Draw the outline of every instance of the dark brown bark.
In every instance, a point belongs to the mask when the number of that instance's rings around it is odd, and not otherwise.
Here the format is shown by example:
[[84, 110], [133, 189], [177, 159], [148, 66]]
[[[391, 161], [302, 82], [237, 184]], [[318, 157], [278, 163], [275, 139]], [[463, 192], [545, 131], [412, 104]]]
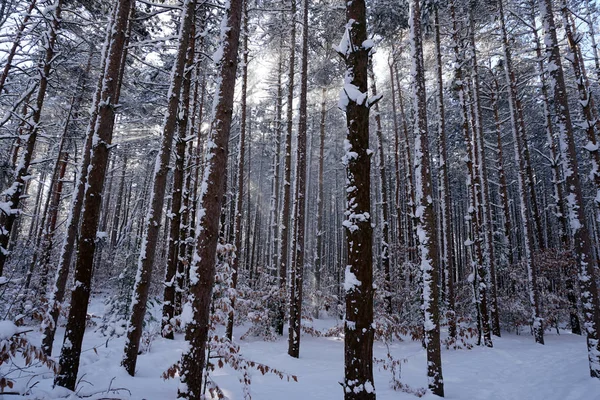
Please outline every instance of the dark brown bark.
[[428, 386], [433, 394], [444, 397], [444, 389], [442, 372], [439, 315], [439, 296], [438, 283], [440, 266], [438, 248], [436, 217], [433, 202], [433, 186], [432, 182], [429, 152], [427, 109], [421, 26], [421, 16], [419, 0], [412, 0], [411, 5], [410, 18], [412, 71], [414, 75], [413, 90], [413, 108], [415, 112], [415, 158], [414, 162], [416, 214], [420, 261], [423, 289], [422, 293], [424, 316], [424, 338], [427, 354], [427, 364]]
[[[323, 86], [321, 96], [320, 120], [319, 125], [319, 153], [318, 166], [319, 164], [318, 181], [317, 208], [317, 222], [316, 243], [314, 264], [315, 288], [317, 296], [320, 296], [321, 290], [321, 284], [323, 268], [326, 264], [324, 261], [324, 240], [323, 242], [324, 231], [324, 153], [326, 129], [326, 118], [327, 114], [326, 105], [326, 90]], [[315, 311], [315, 318], [319, 318], [319, 304], [317, 304]]]
[[[42, 348], [46, 355], [51, 355], [61, 302], [63, 302], [73, 254], [75, 250], [79, 228], [84, 198], [85, 188], [87, 184], [87, 175], [91, 158], [92, 141], [98, 113], [97, 105], [99, 104], [102, 92], [102, 87], [106, 66], [106, 57], [102, 58], [100, 68], [100, 75], [98, 79], [96, 89], [92, 103], [91, 113], [86, 132], [86, 137], [78, 176], [76, 180], [70, 211], [66, 224], [66, 234], [62, 245], [54, 283], [53, 293], [48, 295], [48, 311], [45, 316], [42, 324], [44, 331], [42, 338]], [[106, 30], [106, 44], [110, 39], [110, 34], [118, 7], [114, 7], [113, 13]], [[93, 53], [91, 49], [85, 76], [89, 73], [89, 68]], [[121, 66], [120, 75], [120, 80], [124, 70]], [[123, 60], [126, 55], [126, 49], [122, 56]], [[82, 87], [85, 87], [85, 79]], [[118, 96], [115, 101], [118, 103]]]
[[[140, 252], [130, 318], [127, 331], [127, 337], [122, 364], [130, 375], [134, 376], [136, 363], [146, 310], [149, 286], [156, 253], [161, 224], [173, 139], [178, 124], [187, 122], [187, 109], [189, 105], [189, 99], [190, 85], [184, 85], [184, 75], [187, 61], [189, 66], [194, 58], [193, 33], [193, 26], [195, 19], [195, 0], [185, 0], [183, 7], [179, 37], [179, 45], [176, 60], [173, 66], [161, 146], [157, 156], [149, 211], [145, 221], [145, 235]], [[181, 107], [186, 116], [183, 120], [177, 121], [180, 102], [180, 93], [183, 99]], [[182, 93], [182, 87], [188, 88]], [[178, 201], [182, 201], [179, 192]], [[174, 229], [179, 230], [178, 224]], [[176, 252], [173, 261], [175, 262]]]
[[591, 377], [600, 378], [600, 307], [595, 270], [597, 263], [594, 257], [591, 239], [583, 209], [584, 203], [578, 169], [577, 155], [566, 87], [558, 42], [551, 0], [539, 0], [539, 4], [544, 28], [549, 77], [552, 83], [551, 89], [553, 94], [556, 121], [558, 128], [560, 149], [562, 158], [563, 174], [566, 183], [568, 214], [574, 241], [574, 250], [576, 255], [581, 296], [585, 321], [584, 325], [587, 335], [588, 357]]
[[204, 175], [203, 188], [200, 198], [199, 223], [195, 233], [196, 251], [193, 263], [190, 268], [190, 303], [193, 319], [186, 327], [186, 340], [189, 344], [189, 351], [182, 356], [181, 365], [181, 383], [178, 393], [179, 398], [199, 400], [202, 396], [203, 371], [206, 365], [206, 349], [208, 338], [210, 307], [216, 267], [215, 262], [219, 233], [219, 223], [225, 186], [225, 174], [227, 166], [228, 146], [231, 125], [237, 65], [242, 8], [242, 0], [231, 0], [229, 8], [226, 13], [226, 25], [229, 29], [221, 32], [222, 58], [219, 62], [218, 79], [220, 84], [216, 89], [215, 96], [219, 99], [215, 106], [215, 112], [211, 127], [210, 154]]
[[115, 120], [115, 101], [120, 83], [121, 66], [126, 40], [128, 23], [132, 5], [131, 0], [120, 0], [115, 6], [115, 16], [108, 43], [105, 72], [99, 102], [95, 105], [97, 109], [96, 128], [88, 133], [93, 137], [92, 143], [90, 165], [88, 172], [88, 183], [85, 190], [81, 220], [81, 229], [78, 242], [74, 278], [75, 284], [71, 294], [71, 307], [66, 328], [64, 341], [59, 362], [60, 372], [55, 378], [54, 384], [71, 390], [75, 389], [81, 349], [86, 323], [87, 308], [91, 290], [91, 282], [97, 230], [101, 205], [101, 200]]
[[485, 277], [483, 266], [484, 262], [480, 237], [480, 216], [478, 212], [478, 194], [476, 189], [480, 187], [479, 180], [479, 175], [476, 170], [475, 166], [476, 148], [475, 135], [469, 126], [469, 115], [467, 82], [462, 67], [463, 60], [459, 43], [461, 34], [456, 12], [456, 1], [449, 2], [453, 25], [452, 29], [453, 51], [455, 59], [454, 78], [454, 88], [459, 98], [459, 104], [461, 112], [461, 129], [467, 149], [466, 165], [468, 170], [467, 187], [469, 198], [469, 207], [466, 218], [469, 222], [470, 231], [469, 246], [473, 265], [475, 302], [478, 316], [486, 316], [482, 319], [478, 317], [479, 333], [484, 339], [484, 344], [489, 347], [493, 346], [488, 316], [488, 295], [486, 285], [478, 286], [477, 281], [482, 282]]
[[[373, 105], [374, 110], [373, 114], [375, 119], [376, 135], [378, 143], [379, 168], [379, 176], [381, 188], [382, 226], [381, 261], [384, 277], [384, 299], [386, 312], [391, 315], [392, 311], [392, 292], [390, 266], [390, 258], [389, 243], [391, 243], [389, 229], [389, 203], [388, 198], [387, 175], [385, 165], [384, 146], [383, 131], [378, 102]], [[371, 82], [371, 91], [374, 98], [378, 97], [375, 76], [373, 70], [372, 61], [369, 62], [369, 74]]]
[[341, 45], [336, 49], [344, 59], [346, 66], [345, 88], [340, 94], [340, 103], [346, 104], [347, 138], [345, 142], [345, 156], [347, 187], [345, 220], [343, 224], [346, 229], [346, 262], [344, 287], [346, 291], [346, 319], [344, 328], [345, 338], [345, 356], [344, 399], [349, 400], [375, 400], [375, 393], [373, 377], [373, 343], [374, 331], [373, 326], [372, 237], [370, 191], [370, 173], [371, 153], [369, 149], [368, 63], [371, 46], [364, 46], [368, 38], [367, 33], [366, 8], [364, 0], [356, 0], [346, 3], [346, 18], [348, 22]]
[[441, 264], [441, 270], [445, 275], [445, 286], [443, 286], [446, 291], [445, 297], [447, 308], [448, 333], [451, 340], [455, 342], [457, 333], [456, 324], [454, 283], [455, 267], [456, 258], [452, 232], [453, 217], [451, 205], [452, 205], [452, 198], [450, 190], [448, 174], [448, 154], [446, 146], [446, 128], [442, 66], [441, 40], [439, 14], [439, 6], [434, 6], [434, 26], [436, 61], [437, 95], [437, 109], [439, 121], [438, 126], [439, 153], [440, 195], [440, 205], [442, 229], [441, 233], [443, 236], [441, 242], [443, 246], [442, 256], [440, 260]]
[[[524, 237], [523, 244], [525, 260], [528, 276], [530, 304], [532, 308], [532, 320], [535, 343], [544, 344], [544, 331], [541, 310], [539, 289], [537, 281], [537, 267], [534, 262], [532, 251], [533, 239], [533, 225], [532, 218], [537, 226], [539, 217], [536, 205], [537, 201], [534, 196], [535, 191], [531, 173], [531, 165], [527, 159], [528, 155], [525, 130], [520, 101], [518, 97], [516, 80], [504, 17], [503, 4], [499, 0], [498, 9], [502, 36], [504, 55], [504, 67], [506, 79], [508, 86], [508, 97], [513, 134], [515, 161], [518, 166], [517, 177], [520, 203], [519, 207], [521, 220], [523, 224], [523, 233]], [[535, 228], [538, 232], [538, 247], [543, 248], [541, 225]], [[526, 186], [528, 177], [531, 191], [530, 202], [526, 196]], [[530, 205], [532, 209], [532, 216], [530, 217], [528, 211]]]
[[291, 205], [291, 154], [293, 127], [293, 110], [294, 88], [295, 58], [296, 32], [296, 0], [291, 0], [290, 7], [291, 22], [290, 25], [290, 49], [289, 58], [288, 89], [286, 117], [286, 134], [284, 160], [283, 183], [282, 212], [280, 226], [281, 238], [279, 253], [279, 273], [280, 303], [277, 320], [275, 324], [275, 331], [282, 336], [285, 317], [286, 283], [289, 255], [288, 251], [290, 235], [290, 225]]
[[295, 239], [292, 245], [294, 250], [291, 256], [295, 258], [292, 285], [290, 300], [290, 319], [288, 343], [288, 354], [298, 359], [300, 348], [302, 310], [304, 265], [305, 255], [305, 228], [306, 194], [307, 125], [308, 65], [308, 37], [309, 33], [308, 20], [308, 0], [303, 0], [303, 21], [301, 75], [298, 130], [297, 137], [297, 154], [296, 177], [295, 221], [297, 225]]
[[[248, 29], [248, 0], [244, 0], [242, 21], [243, 27], [242, 52], [242, 74], [240, 132], [237, 165], [237, 192], [235, 202], [235, 206], [233, 228], [235, 251], [235, 255], [231, 263], [232, 273], [232, 289], [235, 291], [237, 287], [238, 277], [239, 262], [242, 246], [242, 228], [243, 198], [245, 182], [244, 168], [245, 162], [246, 129], [247, 113], [248, 56], [248, 38], [249, 34]], [[233, 336], [235, 298], [230, 298], [232, 310], [229, 314], [226, 329], [226, 337], [231, 341]]]
[[175, 146], [175, 168], [173, 174], [173, 182], [169, 217], [170, 221], [169, 226], [165, 276], [162, 327], [162, 335], [168, 339], [174, 339], [174, 327], [171, 321], [175, 314], [175, 296], [176, 284], [175, 279], [182, 248], [181, 244], [182, 207], [184, 199], [184, 184], [185, 177], [184, 168], [186, 164], [186, 138], [188, 134], [188, 125], [190, 102], [190, 96], [195, 55], [195, 28], [192, 24], [189, 35], [189, 41], [186, 58], [186, 62], [183, 72], [183, 79], [178, 113], [176, 121], [177, 136]]

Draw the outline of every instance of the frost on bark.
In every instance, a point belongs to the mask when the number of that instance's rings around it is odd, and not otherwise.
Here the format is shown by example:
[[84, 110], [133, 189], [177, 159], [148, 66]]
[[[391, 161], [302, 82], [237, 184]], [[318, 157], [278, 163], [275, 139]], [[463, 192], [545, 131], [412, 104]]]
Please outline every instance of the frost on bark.
[[[480, 87], [479, 68], [477, 58], [477, 49], [475, 41], [475, 29], [474, 6], [471, 6], [469, 14], [469, 46], [471, 61], [472, 98], [473, 102], [471, 107], [472, 113], [473, 143], [476, 168], [479, 179], [479, 186], [477, 192], [479, 206], [477, 210], [479, 222], [480, 236], [484, 258], [483, 274], [480, 274], [479, 288], [483, 288], [484, 284], [489, 295], [489, 305], [492, 334], [500, 336], [499, 314], [497, 302], [496, 263], [495, 251], [493, 241], [493, 228], [491, 208], [489, 197], [488, 176], [486, 162], [486, 157], [481, 100], [480, 99]], [[488, 319], [487, 314], [482, 313], [481, 318]]]
[[339, 107], [346, 113], [347, 129], [347, 137], [344, 144], [345, 150], [344, 163], [346, 167], [347, 185], [346, 189], [347, 201], [343, 225], [346, 229], [347, 251], [344, 286], [346, 298], [345, 343], [345, 376], [343, 385], [345, 400], [359, 400], [375, 399], [375, 393], [373, 377], [373, 314], [372, 237], [370, 193], [370, 167], [372, 151], [369, 150], [369, 108], [376, 99], [368, 97], [368, 60], [373, 43], [367, 38], [366, 9], [364, 0], [355, 0], [346, 4], [346, 18], [347, 22], [343, 36], [336, 50], [345, 61], [346, 67], [344, 86], [340, 92]]
[[579, 176], [577, 157], [573, 129], [559, 47], [551, 0], [539, 0], [539, 4], [544, 31], [544, 39], [548, 61], [546, 67], [549, 77], [549, 86], [554, 102], [556, 125], [558, 132], [559, 146], [562, 159], [563, 174], [566, 185], [567, 208], [569, 223], [573, 236], [574, 249], [578, 264], [578, 277], [581, 290], [581, 299], [585, 321], [584, 325], [587, 336], [588, 357], [591, 377], [600, 378], [600, 335], [598, 330], [600, 326], [600, 308], [595, 271], [597, 264], [595, 260], [589, 231], [583, 209], [583, 198]]
[[415, 198], [418, 245], [422, 278], [422, 296], [424, 315], [424, 338], [427, 354], [427, 364], [428, 386], [433, 394], [443, 397], [444, 393], [441, 358], [439, 315], [439, 292], [438, 288], [439, 270], [439, 260], [436, 219], [433, 201], [433, 192], [430, 163], [427, 117], [427, 110], [425, 80], [425, 71], [423, 61], [423, 57], [420, 4], [418, 0], [413, 0], [410, 4], [411, 8], [409, 17], [413, 82], [413, 108], [415, 112], [414, 178], [415, 186]]
[[91, 282], [98, 226], [101, 207], [102, 194], [108, 161], [114, 126], [118, 95], [121, 79], [122, 67], [129, 17], [133, 6], [131, 0], [120, 0], [115, 6], [114, 22], [110, 28], [110, 35], [106, 43], [104, 52], [106, 59], [101, 92], [97, 103], [93, 106], [98, 110], [94, 129], [88, 132], [92, 143], [87, 185], [85, 189], [80, 231], [77, 248], [73, 288], [71, 292], [71, 304], [60, 359], [60, 372], [55, 378], [54, 384], [74, 391], [77, 380], [82, 341], [86, 325], [86, 318], [88, 303], [91, 291]]
[[206, 349], [208, 338], [210, 307], [215, 276], [215, 267], [216, 253], [219, 236], [219, 223], [225, 186], [225, 174], [227, 166], [228, 149], [233, 107], [233, 98], [235, 87], [242, 8], [242, 0], [231, 0], [221, 25], [220, 50], [216, 53], [222, 56], [215, 61], [218, 66], [217, 80], [210, 134], [207, 145], [208, 154], [202, 182], [198, 208], [198, 221], [195, 231], [195, 241], [196, 247], [189, 273], [190, 287], [190, 295], [185, 307], [188, 307], [193, 320], [187, 324], [185, 337], [189, 346], [187, 352], [183, 354], [181, 362], [181, 381], [178, 392], [178, 398], [199, 400], [203, 396], [202, 389], [203, 372], [206, 365]]

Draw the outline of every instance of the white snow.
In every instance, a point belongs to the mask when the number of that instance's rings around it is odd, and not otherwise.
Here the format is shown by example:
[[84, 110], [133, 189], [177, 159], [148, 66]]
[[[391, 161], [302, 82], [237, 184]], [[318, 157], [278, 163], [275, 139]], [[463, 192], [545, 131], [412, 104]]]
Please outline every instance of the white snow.
[[[442, 350], [442, 356], [446, 398], [454, 400], [511, 400], [516, 399], [539, 400], [596, 400], [600, 398], [600, 381], [589, 377], [585, 337], [563, 333], [546, 332], [546, 346], [536, 345], [529, 334], [518, 335], [503, 333], [503, 338], [494, 338], [494, 348], [475, 347], [471, 350]], [[343, 381], [344, 345], [342, 337], [320, 338], [303, 336], [299, 360], [287, 356], [287, 336], [272, 343], [253, 339], [241, 342], [241, 351], [246, 358], [297, 376], [298, 382], [288, 382], [272, 375], [251, 371], [251, 395], [256, 400], [284, 399], [289, 400], [329, 400], [342, 398], [342, 390], [338, 382]], [[109, 388], [125, 388], [131, 392], [124, 391], [104, 397], [155, 400], [176, 398], [179, 379], [163, 380], [159, 377], [167, 368], [180, 359], [185, 344], [182, 333], [173, 341], [157, 337], [152, 344], [150, 352], [139, 355], [136, 377], [130, 377], [120, 366], [124, 341], [123, 337], [109, 340], [89, 328], [84, 339], [79, 377], [85, 375], [79, 387], [81, 396], [98, 393]], [[403, 342], [392, 342], [388, 348], [395, 359], [408, 359], [402, 366], [401, 382], [416, 388], [427, 387], [426, 354], [420, 343], [408, 339]], [[389, 387], [390, 374], [374, 365], [374, 386], [378, 400], [415, 400], [413, 395], [394, 391]], [[243, 390], [238, 380], [239, 373], [226, 367], [212, 373], [213, 378], [231, 400], [243, 399]], [[35, 399], [54, 399], [66, 395], [64, 390], [52, 388], [52, 376], [42, 367], [35, 367], [40, 374], [29, 385], [39, 381], [31, 390]], [[313, 321], [313, 327], [322, 331], [342, 321], [331, 319]], [[383, 342], [374, 342], [374, 357], [381, 359], [386, 358], [387, 350]], [[29, 378], [16, 379], [15, 390], [23, 390]], [[34, 344], [39, 343], [41, 335], [36, 332], [27, 334]], [[61, 343], [64, 329], [59, 327], [56, 340]], [[236, 327], [236, 337], [245, 333], [245, 327]], [[428, 393], [422, 398], [431, 400], [439, 398]], [[54, 356], [58, 356], [59, 346], [55, 346]]]
[[11, 321], [6, 320], [2, 320], [1, 322], [0, 320], [0, 340], [6, 340], [10, 338], [14, 335], [19, 332], [19, 328]]

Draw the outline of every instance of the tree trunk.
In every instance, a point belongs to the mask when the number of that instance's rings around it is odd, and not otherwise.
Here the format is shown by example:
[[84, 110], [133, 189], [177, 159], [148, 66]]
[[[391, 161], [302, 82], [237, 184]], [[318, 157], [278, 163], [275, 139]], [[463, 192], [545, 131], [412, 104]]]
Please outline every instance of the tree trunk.
[[296, 197], [295, 218], [297, 226], [295, 240], [292, 245], [294, 249], [292, 255], [295, 259], [294, 268], [294, 281], [289, 283], [293, 286], [290, 299], [290, 320], [288, 344], [288, 354], [293, 357], [298, 358], [300, 349], [301, 325], [302, 313], [303, 283], [305, 248], [306, 177], [307, 139], [307, 116], [308, 52], [308, 37], [309, 33], [308, 22], [308, 0], [303, 0], [303, 19], [301, 81], [297, 140], [296, 191]]
[[438, 128], [439, 151], [440, 199], [440, 206], [442, 229], [441, 233], [442, 237], [443, 252], [441, 252], [441, 271], [445, 271], [446, 281], [444, 289], [447, 291], [446, 296], [448, 328], [448, 333], [451, 341], [456, 341], [456, 318], [455, 309], [454, 276], [456, 268], [455, 264], [456, 258], [453, 242], [452, 227], [453, 220], [452, 211], [452, 198], [449, 185], [448, 170], [448, 158], [446, 142], [445, 109], [444, 104], [441, 43], [440, 25], [439, 16], [439, 5], [434, 6], [434, 26], [436, 61], [437, 95], [437, 109], [439, 121]]
[[[519, 207], [521, 220], [523, 224], [524, 246], [524, 254], [528, 277], [529, 298], [532, 309], [532, 320], [535, 342], [544, 345], [544, 332], [539, 295], [539, 289], [537, 281], [537, 269], [534, 263], [532, 251], [533, 237], [533, 227], [528, 211], [528, 203], [526, 195], [527, 171], [524, 149], [526, 139], [520, 104], [517, 104], [517, 85], [512, 63], [512, 56], [509, 46], [502, 1], [498, 1], [498, 9], [503, 43], [505, 74], [508, 87], [508, 98], [510, 110], [510, 116], [513, 134], [515, 161], [518, 166], [517, 177], [520, 203]], [[533, 209], [533, 219], [537, 218]], [[533, 185], [534, 181], [530, 181], [528, 185]], [[543, 244], [538, 240], [541, 248]]]
[[[392, 292], [390, 266], [390, 258], [389, 245], [390, 241], [389, 228], [389, 210], [388, 193], [385, 164], [383, 130], [381, 120], [381, 116], [378, 103], [373, 104], [376, 130], [376, 136], [378, 141], [379, 165], [379, 175], [381, 188], [382, 226], [382, 232], [381, 255], [382, 267], [384, 275], [384, 300], [386, 312], [390, 315], [392, 314]], [[372, 64], [372, 60], [369, 63], [369, 72], [371, 83], [371, 91], [374, 98], [378, 97], [375, 76]]]
[[[235, 202], [233, 229], [235, 252], [231, 265], [232, 271], [232, 288], [234, 294], [237, 287], [239, 262], [242, 246], [242, 227], [243, 199], [245, 180], [244, 172], [245, 158], [246, 132], [247, 110], [248, 56], [248, 38], [249, 34], [248, 29], [248, 0], [244, 0], [242, 20], [243, 27], [242, 52], [242, 77], [241, 100], [241, 110], [240, 133], [237, 163], [237, 192]], [[231, 341], [233, 337], [235, 296], [230, 295], [231, 306], [231, 310], [229, 314], [226, 329], [226, 337]]]
[[346, 3], [346, 18], [348, 22], [343, 37], [337, 50], [345, 61], [346, 68], [344, 89], [340, 92], [340, 105], [346, 113], [347, 131], [347, 138], [344, 143], [347, 186], [345, 219], [342, 224], [346, 229], [347, 253], [344, 288], [346, 293], [345, 350], [345, 376], [343, 386], [345, 400], [375, 400], [375, 393], [373, 375], [373, 290], [372, 265], [373, 261], [370, 192], [370, 173], [371, 153], [369, 148], [368, 64], [372, 43], [367, 41], [366, 8], [364, 0], [357, 0]]
[[282, 335], [285, 318], [286, 283], [289, 255], [288, 251], [290, 235], [291, 195], [291, 160], [293, 125], [294, 74], [295, 68], [296, 21], [296, 0], [291, 0], [290, 7], [290, 13], [291, 17], [289, 38], [290, 44], [288, 84], [287, 110], [286, 125], [287, 130], [285, 146], [282, 208], [282, 212], [280, 225], [281, 239], [279, 253], [279, 272], [280, 302], [275, 329], [278, 334]]
[[74, 391], [77, 380], [82, 341], [86, 325], [86, 316], [91, 287], [91, 282], [97, 230], [101, 205], [101, 196], [104, 183], [115, 120], [115, 102], [118, 98], [118, 88], [121, 83], [120, 77], [122, 70], [121, 65], [124, 61], [123, 54], [125, 47], [129, 17], [133, 6], [131, 0], [120, 0], [115, 6], [116, 9], [109, 39], [105, 45], [106, 66], [99, 100], [94, 106], [97, 110], [96, 128], [88, 133], [93, 137], [87, 185], [85, 190], [81, 220], [81, 231], [79, 236], [74, 278], [75, 284], [71, 294], [71, 305], [59, 364], [60, 372], [55, 378], [54, 384]]
[[[1, 96], [7, 78], [9, 73], [12, 66], [12, 61], [21, 43], [21, 39], [34, 10], [36, 8], [37, 0], [30, 0], [30, 2], [26, 12], [17, 28], [13, 43], [8, 53], [4, 62], [5, 64], [3, 69], [0, 75], [0, 94]], [[59, 17], [57, 16], [56, 20], [58, 21]], [[0, 19], [2, 16], [0, 13]]]
[[231, 125], [236, 75], [242, 8], [242, 0], [231, 0], [224, 22], [228, 29], [221, 30], [221, 59], [216, 60], [219, 66], [215, 99], [214, 117], [212, 121], [209, 154], [203, 180], [199, 203], [199, 220], [195, 232], [196, 252], [190, 270], [190, 305], [193, 319], [186, 327], [186, 340], [189, 344], [189, 351], [183, 354], [181, 362], [181, 384], [178, 391], [178, 398], [200, 400], [203, 394], [202, 389], [203, 371], [206, 365], [206, 348], [208, 339], [210, 307], [215, 276], [215, 267], [216, 251], [219, 234], [219, 219], [225, 187], [225, 176], [228, 154], [228, 145]]
[[583, 209], [583, 199], [579, 177], [577, 158], [573, 129], [557, 36], [551, 0], [540, 0], [539, 4], [545, 33], [546, 52], [548, 59], [547, 69], [552, 83], [550, 88], [553, 93], [555, 116], [559, 134], [559, 142], [562, 159], [563, 175], [566, 182], [567, 194], [567, 205], [570, 225], [574, 239], [574, 249], [576, 254], [578, 266], [578, 272], [587, 337], [588, 356], [591, 376], [600, 379], [600, 336], [598, 330], [600, 326], [600, 309], [595, 272], [597, 265], [595, 260], [589, 231]]
[[[327, 114], [326, 105], [326, 90], [323, 86], [321, 96], [320, 122], [319, 125], [319, 158], [318, 163], [319, 167], [318, 180], [317, 209], [317, 221], [316, 240], [315, 257], [314, 261], [315, 265], [314, 269], [315, 283], [315, 295], [320, 299], [322, 295], [321, 291], [323, 266], [327, 264], [324, 261], [324, 246], [323, 242], [324, 228], [324, 155], [326, 128], [326, 118]], [[318, 301], [315, 310], [315, 318], [319, 318], [320, 305]]]
[[[150, 208], [145, 220], [145, 232], [139, 259], [131, 307], [131, 314], [127, 331], [127, 337], [122, 364], [130, 375], [134, 376], [144, 319], [146, 312], [148, 294], [151, 276], [155, 258], [162, 217], [172, 144], [178, 120], [180, 100], [180, 93], [183, 99], [181, 108], [186, 117], [189, 104], [189, 84], [184, 85], [184, 76], [187, 59], [189, 66], [194, 58], [193, 31], [193, 26], [195, 19], [195, 0], [185, 0], [183, 7], [179, 37], [179, 45], [176, 60], [173, 66], [170, 87], [167, 97], [168, 103], [164, 124], [161, 146], [156, 159], [152, 193], [150, 199]], [[178, 122], [186, 122], [188, 118], [184, 118]], [[187, 88], [182, 94], [182, 85]], [[178, 224], [174, 229], [179, 230]], [[175, 262], [176, 254], [173, 260]]]
[[439, 269], [439, 260], [435, 210], [433, 204], [433, 189], [430, 164], [426, 97], [425, 78], [425, 69], [423, 63], [423, 57], [421, 23], [421, 14], [419, 0], [413, 0], [410, 4], [411, 8], [409, 21], [410, 25], [412, 67], [413, 75], [413, 108], [415, 112], [415, 144], [414, 149], [415, 157], [414, 164], [415, 192], [417, 231], [423, 290], [422, 295], [424, 315], [424, 333], [427, 355], [427, 364], [428, 386], [432, 393], [443, 398], [444, 392], [441, 358], [439, 315], [439, 293], [438, 289]]

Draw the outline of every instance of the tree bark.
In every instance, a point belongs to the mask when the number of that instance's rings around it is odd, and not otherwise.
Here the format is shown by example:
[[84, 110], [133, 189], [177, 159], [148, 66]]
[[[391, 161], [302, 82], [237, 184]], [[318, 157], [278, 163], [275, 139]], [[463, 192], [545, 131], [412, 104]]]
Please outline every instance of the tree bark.
[[110, 37], [105, 45], [106, 63], [101, 92], [98, 103], [93, 106], [98, 110], [95, 129], [89, 132], [92, 143], [87, 185], [84, 195], [81, 229], [78, 242], [74, 278], [75, 284], [71, 294], [71, 308], [69, 314], [59, 363], [60, 373], [55, 377], [54, 384], [74, 391], [76, 383], [83, 338], [86, 325], [86, 316], [91, 287], [94, 253], [101, 206], [101, 196], [105, 178], [114, 126], [118, 95], [118, 87], [121, 82], [121, 63], [124, 62], [123, 55], [125, 47], [129, 17], [133, 6], [131, 0], [120, 0], [115, 6], [114, 23], [110, 29]]
[[567, 197], [567, 206], [571, 230], [574, 238], [574, 245], [578, 266], [578, 272], [587, 337], [588, 357], [591, 377], [600, 378], [600, 336], [598, 330], [600, 326], [600, 308], [595, 271], [597, 263], [594, 257], [590, 234], [585, 216], [583, 212], [583, 199], [579, 177], [577, 157], [573, 129], [556, 30], [551, 0], [539, 0], [539, 4], [543, 23], [548, 62], [547, 67], [551, 83], [550, 87], [554, 100], [555, 116], [559, 134], [559, 144], [562, 158], [563, 174], [566, 183]]
[[216, 89], [215, 98], [214, 116], [211, 127], [211, 136], [208, 142], [209, 155], [204, 174], [198, 212], [199, 220], [195, 232], [196, 252], [190, 270], [190, 300], [189, 305], [194, 319], [186, 326], [186, 340], [189, 344], [189, 351], [183, 354], [181, 362], [181, 384], [178, 391], [178, 398], [200, 400], [203, 394], [202, 389], [203, 371], [206, 366], [206, 348], [208, 339], [210, 307], [215, 276], [215, 263], [217, 246], [219, 235], [219, 219], [225, 187], [225, 174], [227, 165], [228, 149], [233, 107], [233, 98], [235, 87], [242, 8], [242, 0], [231, 0], [225, 16], [227, 29], [221, 31], [221, 59], [217, 60], [219, 67], [217, 78], [219, 84]]
[[308, 43], [309, 28], [308, 23], [308, 0], [303, 0], [303, 22], [300, 99], [299, 106], [299, 118], [297, 138], [297, 148], [296, 183], [295, 187], [296, 193], [295, 219], [297, 224], [295, 240], [292, 245], [294, 249], [293, 256], [295, 260], [294, 282], [289, 282], [293, 286], [290, 299], [290, 319], [288, 343], [288, 354], [293, 357], [298, 358], [300, 349], [301, 325], [302, 313], [303, 283], [305, 251], [305, 230], [306, 194], [306, 169], [307, 147], [307, 123]]
[[340, 105], [344, 105], [347, 125], [347, 138], [344, 145], [346, 154], [343, 159], [346, 166], [346, 210], [343, 225], [346, 229], [346, 262], [344, 287], [346, 294], [346, 319], [344, 327], [345, 337], [345, 376], [343, 386], [345, 400], [375, 400], [372, 359], [373, 355], [373, 289], [372, 266], [373, 260], [370, 191], [370, 173], [371, 153], [369, 149], [368, 61], [372, 43], [367, 41], [367, 31], [366, 8], [364, 0], [355, 0], [346, 4], [346, 18], [348, 22], [343, 37], [337, 50], [344, 59], [346, 66], [344, 87], [340, 93]]
[[422, 279], [422, 295], [424, 315], [424, 338], [427, 354], [427, 364], [428, 386], [432, 393], [443, 398], [444, 392], [441, 358], [439, 315], [439, 293], [438, 289], [439, 269], [439, 261], [436, 218], [433, 202], [433, 186], [431, 176], [429, 149], [426, 93], [425, 82], [425, 70], [423, 60], [421, 21], [421, 13], [419, 0], [413, 0], [410, 4], [411, 8], [409, 20], [411, 41], [411, 51], [413, 78], [413, 108], [415, 112], [415, 140], [414, 151], [415, 157], [414, 164], [415, 192], [417, 231]]
[[[193, 31], [193, 26], [195, 19], [195, 0], [185, 0], [183, 7], [179, 37], [179, 45], [176, 60], [173, 66], [170, 87], [167, 97], [168, 101], [160, 150], [157, 155], [149, 210], [144, 223], [145, 227], [144, 238], [142, 242], [131, 307], [131, 314], [127, 331], [127, 337], [122, 365], [130, 375], [134, 376], [144, 319], [146, 312], [148, 294], [151, 276], [155, 258], [162, 217], [172, 144], [177, 125], [177, 121], [181, 94], [183, 99], [182, 110], [187, 115], [187, 106], [189, 106], [189, 85], [184, 85], [188, 88], [182, 94], [186, 60], [194, 60]], [[176, 254], [173, 260], [175, 262]]]

